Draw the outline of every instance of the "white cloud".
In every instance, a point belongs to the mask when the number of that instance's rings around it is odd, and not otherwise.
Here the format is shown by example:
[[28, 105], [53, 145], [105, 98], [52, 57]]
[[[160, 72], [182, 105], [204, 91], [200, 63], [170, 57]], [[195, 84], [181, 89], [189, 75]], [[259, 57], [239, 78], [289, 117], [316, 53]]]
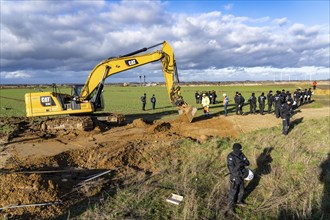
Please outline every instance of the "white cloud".
[[233, 4], [227, 4], [222, 7], [227, 11], [231, 10], [234, 6]]
[[28, 73], [21, 71], [14, 71], [12, 72], [1, 72], [0, 75], [1, 77], [0, 78], [7, 79], [24, 79], [32, 77]]
[[274, 23], [280, 26], [284, 26], [285, 25], [289, 22], [287, 18], [285, 17], [283, 18], [274, 19], [273, 22]]
[[[244, 73], [247, 79], [254, 79], [255, 75], [247, 71], [257, 71], [251, 68], [268, 68], [261, 76], [272, 78], [271, 69], [280, 70], [287, 68], [299, 72], [307, 66], [312, 66], [329, 69], [329, 25], [310, 26], [296, 23], [290, 26], [287, 18], [270, 19], [270, 17], [252, 18], [242, 16], [240, 17], [215, 11], [200, 14], [172, 13], [166, 10], [167, 2], [157, 1], [128, 1], [121, 1], [47, 1], [5, 1], [1, 3], [1, 72], [1, 82], [11, 82], [17, 72], [27, 69], [31, 73], [29, 78], [22, 79], [32, 82], [37, 81], [64, 80], [84, 82], [89, 72], [97, 64], [108, 57], [121, 55], [167, 40], [173, 47], [180, 72], [191, 74], [188, 79], [200, 79], [200, 73], [208, 75], [210, 80], [222, 80], [218, 76], [222, 74], [227, 74], [231, 80], [242, 79], [239, 74]], [[153, 74], [158, 73], [157, 77], [162, 81], [162, 74], [158, 65], [148, 65], [144, 70]], [[130, 74], [121, 73], [121, 78], [131, 78]], [[327, 77], [322, 71], [318, 76]]]

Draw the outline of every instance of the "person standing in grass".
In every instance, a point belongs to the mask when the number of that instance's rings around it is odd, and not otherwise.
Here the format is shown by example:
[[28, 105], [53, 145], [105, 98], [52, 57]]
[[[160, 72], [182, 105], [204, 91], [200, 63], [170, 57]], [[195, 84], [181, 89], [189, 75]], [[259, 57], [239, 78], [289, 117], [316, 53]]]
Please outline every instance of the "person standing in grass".
[[313, 90], [316, 90], [317, 82], [315, 81], [313, 81], [312, 86], [313, 86]]
[[229, 194], [228, 198], [229, 200], [228, 204], [229, 212], [234, 213], [235, 204], [241, 206], [243, 206], [247, 204], [243, 201], [244, 189], [244, 178], [246, 175], [247, 169], [244, 167], [250, 165], [249, 161], [243, 153], [241, 144], [237, 143], [233, 143], [233, 151], [228, 154], [227, 159], [227, 167], [229, 171], [230, 175], [230, 187]]
[[244, 114], [243, 110], [244, 102], [245, 104], [245, 99], [240, 92], [239, 94], [238, 92], [239, 100], [239, 107], [238, 105], [239, 109], [239, 114], [242, 115]]
[[236, 91], [236, 93], [234, 97], [235, 106], [236, 114], [237, 115], [238, 115], [239, 107], [240, 98], [239, 97], [239, 92]]
[[290, 98], [288, 101], [283, 103], [281, 106], [280, 110], [280, 114], [282, 119], [282, 126], [283, 126], [282, 130], [282, 134], [284, 135], [288, 135], [290, 124], [290, 118], [292, 114], [292, 109], [291, 102]]
[[258, 101], [259, 105], [260, 113], [261, 114], [263, 115], [264, 114], [264, 110], [265, 106], [266, 96], [265, 96], [263, 91], [259, 97], [258, 96]]
[[202, 104], [201, 102], [203, 108], [204, 114], [205, 117], [209, 117], [210, 115], [209, 110], [210, 100], [208, 96], [204, 93], [203, 92], [202, 102]]
[[224, 96], [223, 101], [223, 103], [225, 116], [227, 116], [228, 112], [227, 113], [227, 108], [229, 100], [228, 95], [227, 97], [226, 93], [223, 93], [223, 98]]
[[250, 113], [253, 114], [251, 113], [256, 113], [256, 104], [257, 100], [256, 99], [254, 91], [249, 98], [248, 101], [248, 102], [250, 105]]
[[152, 110], [155, 110], [156, 100], [154, 93], [151, 98], [152, 108]]
[[146, 101], [146, 94], [145, 92], [143, 96], [141, 96], [142, 107], [142, 110], [145, 111]]
[[268, 105], [268, 113], [271, 113], [272, 106], [274, 101], [274, 97], [272, 93], [272, 91], [271, 89], [267, 95]]

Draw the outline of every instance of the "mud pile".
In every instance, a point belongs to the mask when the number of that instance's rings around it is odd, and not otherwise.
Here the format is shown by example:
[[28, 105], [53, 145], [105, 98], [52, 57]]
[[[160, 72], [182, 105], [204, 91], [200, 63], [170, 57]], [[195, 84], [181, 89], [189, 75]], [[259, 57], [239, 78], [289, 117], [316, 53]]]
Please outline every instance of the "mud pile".
[[92, 201], [98, 202], [106, 195], [111, 195], [111, 191], [125, 183], [128, 178], [136, 176], [148, 176], [157, 174], [159, 161], [177, 149], [179, 140], [183, 138], [171, 131], [171, 123], [156, 123], [150, 126], [142, 120], [136, 120], [133, 124], [123, 127], [114, 128], [104, 132], [97, 131], [89, 132], [64, 132], [50, 135], [41, 131], [39, 133], [33, 132], [29, 129], [23, 130], [18, 136], [7, 143], [0, 152], [8, 157], [2, 157], [3, 163], [0, 163], [0, 216], [7, 218], [20, 219], [41, 219], [59, 216], [65, 214], [68, 210], [88, 201], [90, 207]]

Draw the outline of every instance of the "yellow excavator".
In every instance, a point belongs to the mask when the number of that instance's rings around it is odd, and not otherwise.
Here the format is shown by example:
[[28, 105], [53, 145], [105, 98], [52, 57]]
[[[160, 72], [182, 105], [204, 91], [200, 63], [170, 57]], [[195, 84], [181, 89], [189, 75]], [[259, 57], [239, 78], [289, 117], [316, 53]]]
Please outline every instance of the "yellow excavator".
[[[123, 115], [105, 114], [94, 114], [104, 110], [102, 93], [104, 86], [105, 79], [110, 76], [124, 71], [157, 61], [161, 61], [164, 74], [167, 91], [170, 101], [174, 105], [178, 107], [179, 114], [186, 120], [191, 122], [197, 109], [187, 104], [181, 95], [176, 64], [172, 47], [165, 41], [164, 42], [117, 57], [111, 57], [103, 61], [96, 65], [89, 75], [85, 85], [74, 85], [70, 94], [65, 94], [60, 92], [54, 84], [52, 92], [38, 92], [25, 94], [26, 113], [27, 117], [44, 116], [71, 115], [68, 117], [58, 118], [54, 118], [47, 120], [42, 123], [42, 129], [46, 130], [57, 129], [70, 129], [89, 130], [93, 129], [95, 120], [114, 122], [120, 125], [125, 120]], [[162, 49], [147, 53], [142, 53], [150, 49], [162, 45]]]

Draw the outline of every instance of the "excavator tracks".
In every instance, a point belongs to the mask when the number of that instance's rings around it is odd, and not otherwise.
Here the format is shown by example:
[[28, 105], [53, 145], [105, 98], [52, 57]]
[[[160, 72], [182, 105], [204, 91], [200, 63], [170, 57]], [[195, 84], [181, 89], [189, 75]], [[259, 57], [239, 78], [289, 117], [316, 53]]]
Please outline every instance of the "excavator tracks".
[[91, 117], [89, 116], [64, 116], [66, 117], [61, 117], [48, 119], [43, 121], [41, 124], [41, 130], [45, 131], [56, 130], [77, 130], [86, 131], [93, 130], [94, 128], [94, 123]]

